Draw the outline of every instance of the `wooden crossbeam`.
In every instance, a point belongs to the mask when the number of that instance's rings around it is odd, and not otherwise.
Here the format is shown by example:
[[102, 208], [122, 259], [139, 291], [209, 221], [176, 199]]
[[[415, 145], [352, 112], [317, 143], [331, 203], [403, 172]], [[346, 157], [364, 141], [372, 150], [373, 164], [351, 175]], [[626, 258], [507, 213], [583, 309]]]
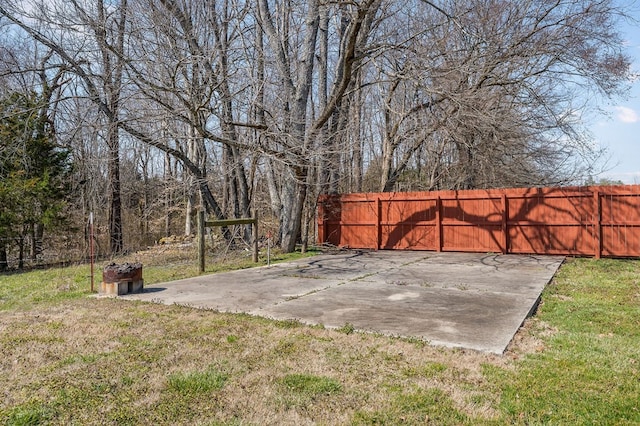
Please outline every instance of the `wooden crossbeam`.
[[223, 220], [205, 221], [205, 227], [220, 227], [238, 225], [253, 224], [257, 223], [257, 218], [240, 218], [238, 219], [227, 219]]
[[205, 212], [201, 210], [198, 214], [198, 257], [199, 271], [202, 273], [205, 269], [205, 245], [204, 241], [205, 227], [225, 227], [237, 225], [243, 225], [252, 224], [253, 249], [253, 261], [258, 263], [258, 217], [207, 221], [204, 220]]

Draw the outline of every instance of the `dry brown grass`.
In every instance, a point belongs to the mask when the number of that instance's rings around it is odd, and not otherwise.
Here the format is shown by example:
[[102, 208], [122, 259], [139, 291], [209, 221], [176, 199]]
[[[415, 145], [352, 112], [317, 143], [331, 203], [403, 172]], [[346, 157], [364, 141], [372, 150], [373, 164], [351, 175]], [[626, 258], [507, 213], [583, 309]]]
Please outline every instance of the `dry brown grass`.
[[[20, 407], [37, 412], [42, 420], [54, 423], [103, 424], [209, 424], [337, 424], [374, 422], [378, 412], [401, 416], [403, 397], [435, 390], [465, 424], [496, 418], [497, 395], [483, 376], [483, 367], [488, 364], [503, 368], [509, 363], [509, 358], [475, 352], [432, 347], [423, 343], [366, 334], [350, 334], [287, 322], [277, 322], [241, 315], [224, 314], [175, 306], [138, 303], [108, 299], [82, 298], [67, 303], [26, 312], [0, 313], [0, 386], [4, 407]], [[169, 376], [178, 373], [201, 372], [213, 368], [229, 377], [220, 391], [177, 397], [167, 386]], [[293, 373], [329, 379], [339, 383], [340, 390], [332, 394], [295, 393], [283, 386], [281, 378]], [[420, 422], [418, 417], [405, 418], [408, 423]]]
[[[119, 300], [78, 296], [61, 302], [17, 304], [26, 308], [0, 311], [0, 421], [17, 424], [272, 424], [276, 425], [401, 423], [422, 425], [428, 418], [437, 424], [490, 422], [501, 417], [497, 408], [500, 394], [482, 373], [487, 365], [509, 370], [511, 361], [536, 348], [523, 332], [510, 349], [510, 356], [504, 357], [470, 351], [432, 347], [424, 342], [367, 334], [305, 326], [291, 321], [282, 322], [203, 310]], [[191, 247], [186, 244], [161, 245], [116, 260], [143, 262], [148, 283], [196, 274]], [[195, 377], [204, 380], [207, 371], [225, 377], [221, 389], [211, 388], [181, 394], [170, 386], [172, 377]], [[244, 252], [216, 253], [215, 265], [251, 266]], [[292, 389], [284, 383], [289, 378], [302, 378], [302, 385]], [[321, 387], [305, 389], [306, 378]]]

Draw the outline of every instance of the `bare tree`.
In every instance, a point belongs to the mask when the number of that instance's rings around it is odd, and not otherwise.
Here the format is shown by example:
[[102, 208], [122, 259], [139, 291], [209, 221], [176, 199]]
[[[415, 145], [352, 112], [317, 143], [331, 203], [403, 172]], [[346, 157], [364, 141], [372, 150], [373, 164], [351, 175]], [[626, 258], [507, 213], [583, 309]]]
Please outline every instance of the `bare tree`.
[[[340, 41], [340, 54], [335, 62], [334, 79], [325, 107], [314, 117], [309, 103], [313, 85], [313, 77], [318, 47], [318, 34], [320, 27], [320, 1], [311, 1], [301, 10], [291, 10], [286, 3], [276, 5], [275, 12], [266, 0], [259, 0], [258, 5], [258, 19], [268, 41], [268, 49], [271, 54], [277, 81], [269, 85], [276, 89], [277, 110], [269, 111], [271, 117], [279, 119], [278, 123], [270, 123], [264, 133], [277, 145], [280, 159], [284, 166], [284, 179], [281, 197], [281, 247], [286, 251], [292, 251], [299, 237], [303, 210], [309, 186], [309, 174], [314, 155], [318, 153], [315, 143], [318, 133], [340, 108], [349, 87], [354, 78], [354, 71], [361, 59], [361, 43], [367, 39], [362, 35], [367, 29], [367, 21], [378, 12], [380, 1], [370, 0], [352, 4], [349, 8], [341, 9], [347, 23]], [[304, 21], [304, 26], [296, 28], [296, 34], [300, 39], [296, 46], [289, 44], [291, 20]]]
[[[473, 1], [449, 1], [440, 5], [436, 13], [424, 15], [431, 38], [412, 37], [410, 44], [399, 43], [388, 55], [389, 59], [381, 68], [384, 83], [380, 86], [385, 94], [381, 190], [391, 190], [414, 156], [428, 143], [441, 160], [453, 159], [454, 162], [436, 161], [431, 164], [441, 170], [427, 173], [442, 178], [435, 187], [467, 188], [499, 186], [557, 184], [570, 181], [587, 171], [583, 168], [598, 153], [587, 142], [578, 117], [588, 104], [580, 95], [586, 88], [605, 96], [614, 96], [623, 87], [630, 62], [621, 52], [621, 42], [615, 26], [616, 18], [621, 13], [612, 2], [510, 2], [494, 0], [480, 3]], [[449, 157], [440, 149], [443, 138], [448, 145]]]
[[[120, 186], [120, 147], [119, 126], [120, 106], [123, 82], [123, 63], [122, 56], [124, 51], [125, 29], [127, 18], [127, 0], [121, 0], [117, 5], [117, 11], [113, 19], [109, 19], [103, 0], [96, 0], [95, 7], [97, 11], [96, 18], [89, 16], [86, 12], [76, 1], [71, 0], [79, 14], [86, 20], [86, 24], [94, 31], [96, 40], [100, 51], [102, 70], [101, 82], [106, 104], [110, 112], [107, 116], [107, 134], [106, 139], [109, 150], [108, 169], [108, 176], [110, 199], [109, 219], [110, 251], [115, 254], [120, 253], [124, 248], [123, 243], [122, 204]], [[111, 2], [110, 7], [114, 6]]]

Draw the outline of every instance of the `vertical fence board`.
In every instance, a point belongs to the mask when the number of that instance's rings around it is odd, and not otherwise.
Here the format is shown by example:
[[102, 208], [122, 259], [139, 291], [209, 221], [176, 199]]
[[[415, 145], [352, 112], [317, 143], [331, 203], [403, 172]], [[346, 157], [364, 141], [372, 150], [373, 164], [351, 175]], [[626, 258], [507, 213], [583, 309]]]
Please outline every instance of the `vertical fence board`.
[[601, 258], [602, 252], [602, 230], [601, 226], [602, 208], [600, 195], [600, 191], [596, 189], [593, 192], [594, 202], [595, 206], [593, 214], [594, 218], [594, 241], [595, 251], [594, 255], [596, 259]]
[[504, 254], [508, 253], [510, 244], [509, 239], [509, 231], [508, 227], [509, 213], [509, 205], [508, 200], [506, 194], [502, 194], [501, 200], [502, 202], [502, 207], [503, 211], [502, 218], [502, 236], [503, 238], [502, 243], [503, 243], [501, 252]]
[[436, 217], [436, 236], [435, 240], [436, 244], [436, 251], [441, 253], [442, 249], [442, 203], [441, 198], [439, 195], [436, 199], [436, 207], [435, 211]]

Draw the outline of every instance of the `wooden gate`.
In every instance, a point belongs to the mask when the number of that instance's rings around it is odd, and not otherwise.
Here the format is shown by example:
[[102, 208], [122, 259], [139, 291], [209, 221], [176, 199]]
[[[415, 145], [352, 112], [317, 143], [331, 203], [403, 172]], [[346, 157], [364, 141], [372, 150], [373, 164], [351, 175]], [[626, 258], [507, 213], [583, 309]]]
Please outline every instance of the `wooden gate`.
[[555, 254], [606, 257], [640, 257], [640, 185], [506, 189], [401, 193], [369, 193], [319, 196], [318, 205], [318, 242], [353, 248], [513, 253], [532, 254]]

